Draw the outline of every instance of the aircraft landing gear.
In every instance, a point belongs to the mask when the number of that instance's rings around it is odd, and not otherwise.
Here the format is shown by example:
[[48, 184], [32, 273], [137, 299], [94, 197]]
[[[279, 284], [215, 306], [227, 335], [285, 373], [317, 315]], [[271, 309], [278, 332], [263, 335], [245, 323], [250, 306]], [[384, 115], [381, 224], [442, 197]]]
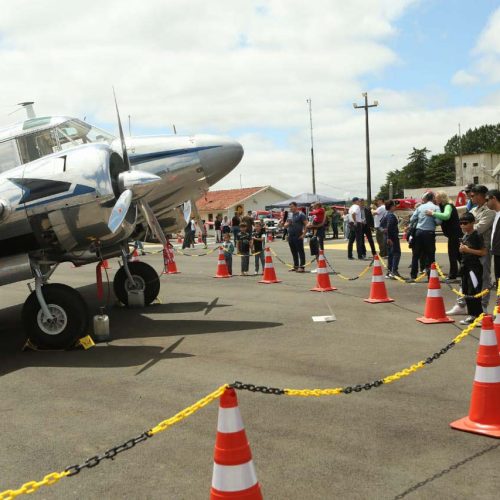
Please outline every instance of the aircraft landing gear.
[[129, 305], [128, 292], [134, 290], [140, 290], [144, 292], [144, 304], [148, 305], [156, 299], [160, 290], [160, 282], [159, 277], [154, 268], [143, 262], [125, 262], [123, 266], [118, 270], [114, 277], [113, 286], [116, 297], [127, 306]]
[[33, 343], [39, 347], [64, 349], [73, 346], [77, 340], [88, 333], [88, 312], [86, 304], [79, 292], [64, 284], [45, 284], [41, 288], [46, 303], [42, 306], [37, 296], [37, 291], [33, 291], [23, 305], [22, 315], [25, 329]]

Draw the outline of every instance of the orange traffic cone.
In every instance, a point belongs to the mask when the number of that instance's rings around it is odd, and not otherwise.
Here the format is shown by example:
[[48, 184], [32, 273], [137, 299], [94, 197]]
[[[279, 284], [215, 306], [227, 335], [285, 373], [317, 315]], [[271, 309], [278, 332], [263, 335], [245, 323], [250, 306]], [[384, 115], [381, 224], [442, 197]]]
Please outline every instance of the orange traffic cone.
[[108, 260], [106, 259], [104, 260], [103, 260], [102, 264], [102, 268], [105, 269], [111, 269], [111, 265], [110, 267]]
[[202, 243], [203, 242], [201, 234], [198, 235], [198, 239], [197, 241], [198, 243]]
[[265, 261], [263, 277], [258, 283], [269, 284], [278, 283], [282, 280], [278, 280], [275, 271], [270, 250], [269, 247], [266, 247], [265, 252]]
[[494, 322], [494, 329], [496, 334], [497, 344], [500, 353], [500, 311], [496, 314]]
[[324, 292], [337, 290], [337, 288], [331, 286], [328, 270], [327, 271], [326, 263], [324, 255], [324, 251], [320, 249], [319, 251], [317, 271], [316, 282], [316, 286], [309, 291]]
[[267, 240], [268, 242], [272, 242], [274, 241], [273, 234], [274, 233], [270, 232], [268, 234]]
[[439, 279], [435, 264], [433, 262], [431, 269], [427, 294], [424, 316], [417, 318], [417, 321], [424, 323], [450, 323], [455, 321], [453, 319], [446, 316], [444, 302], [441, 291]]
[[130, 259], [130, 262], [138, 262], [139, 260], [139, 254], [137, 248], [135, 248]]
[[178, 233], [177, 242], [179, 244], [181, 244], [183, 241], [183, 239], [181, 235], [179, 234]]
[[369, 298], [365, 299], [364, 298], [365, 302], [372, 303], [378, 303], [393, 302], [394, 300], [388, 296], [385, 284], [384, 277], [381, 264], [378, 255], [375, 255], [374, 258], [372, 278], [370, 294]]
[[230, 278], [231, 276], [228, 271], [224, 256], [224, 252], [222, 247], [219, 247], [218, 259], [218, 263], [215, 278]]
[[483, 319], [476, 364], [476, 370], [474, 379], [469, 412], [468, 416], [451, 423], [450, 426], [455, 429], [500, 438], [500, 355], [498, 351], [498, 346], [491, 315], [485, 315]]
[[227, 388], [220, 398], [216, 439], [214, 453], [214, 462], [210, 500], [219, 500], [237, 499], [244, 500], [262, 500], [262, 495], [256, 475], [251, 452], [238, 406], [235, 389]]
[[167, 245], [167, 246], [163, 248], [164, 268], [163, 274], [176, 274], [180, 273], [177, 268], [173, 252], [171, 246]]

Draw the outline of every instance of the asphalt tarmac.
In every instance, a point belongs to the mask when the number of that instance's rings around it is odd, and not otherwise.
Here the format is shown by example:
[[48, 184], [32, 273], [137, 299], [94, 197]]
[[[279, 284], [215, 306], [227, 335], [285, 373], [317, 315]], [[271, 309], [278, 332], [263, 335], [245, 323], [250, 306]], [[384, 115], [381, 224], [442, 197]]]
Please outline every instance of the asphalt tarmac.
[[[224, 383], [237, 381], [280, 388], [333, 388], [370, 382], [392, 374], [428, 357], [449, 343], [460, 331], [457, 324], [423, 325], [414, 319], [423, 314], [427, 284], [406, 284], [385, 280], [393, 303], [371, 305], [363, 301], [369, 294], [371, 272], [354, 282], [331, 277], [338, 292], [312, 293], [317, 275], [293, 273], [275, 259], [276, 272], [282, 283], [264, 286], [255, 276], [214, 279], [217, 253], [199, 258], [176, 256], [180, 274], [161, 276], [161, 303], [136, 311], [117, 306], [111, 295], [109, 313], [113, 341], [89, 349], [60, 352], [22, 351], [23, 339], [20, 311], [28, 291], [24, 282], [1, 288], [0, 338], [0, 492], [73, 465], [136, 436], [192, 404]], [[366, 391], [319, 398], [280, 396], [238, 391], [239, 404], [264, 497], [275, 499], [427, 499], [498, 499], [500, 488], [500, 440], [452, 430], [449, 423], [468, 414], [479, 331], [475, 332], [431, 365], [399, 381]], [[218, 405], [216, 401], [180, 423], [114, 458], [36, 492], [35, 499], [207, 499], [210, 489]], [[50, 281], [72, 285], [86, 297], [92, 315], [98, 311], [94, 265], [78, 269], [63, 264]], [[348, 261], [344, 250], [327, 249], [327, 256], [337, 270], [350, 277], [359, 273], [368, 262]], [[281, 241], [271, 244], [282, 260], [290, 261], [288, 247]], [[162, 266], [161, 254], [142, 258], [159, 270]], [[312, 316], [330, 315], [333, 311], [336, 322], [312, 322]], [[443, 292], [447, 308], [453, 304], [456, 296], [445, 286]], [[400, 269], [404, 275], [410, 254], [404, 253]], [[447, 269], [447, 257], [440, 253], [438, 260]], [[112, 261], [111, 278], [118, 266]], [[239, 270], [239, 259], [234, 258], [234, 268]]]

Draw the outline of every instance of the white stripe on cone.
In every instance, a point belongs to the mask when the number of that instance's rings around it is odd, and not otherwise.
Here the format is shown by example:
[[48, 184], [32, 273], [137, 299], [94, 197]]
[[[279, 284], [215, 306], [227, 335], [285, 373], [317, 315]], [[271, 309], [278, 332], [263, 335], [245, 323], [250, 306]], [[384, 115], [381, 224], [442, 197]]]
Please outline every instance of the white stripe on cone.
[[480, 345], [489, 346], [497, 345], [497, 341], [495, 331], [493, 330], [481, 330], [480, 339]]
[[317, 269], [317, 273], [320, 274], [328, 274], [328, 270], [326, 268], [320, 267]]
[[214, 463], [212, 482], [212, 487], [220, 491], [227, 492], [235, 492], [244, 490], [254, 486], [257, 482], [257, 478], [254, 466], [252, 460], [244, 464], [231, 466], [227, 466]]
[[217, 430], [218, 432], [227, 433], [233, 433], [238, 432], [244, 429], [242, 418], [238, 407], [229, 408], [225, 408], [219, 407]]
[[267, 268], [272, 268], [274, 267], [272, 263], [265, 263], [264, 267]]
[[438, 278], [438, 273], [436, 269], [431, 269], [430, 274], [430, 278]]
[[427, 297], [438, 298], [438, 297], [441, 298], [442, 296], [441, 289], [428, 289], [427, 293]]
[[372, 282], [384, 282], [384, 277], [383, 275], [377, 276], [379, 275], [373, 275], [372, 278]]
[[473, 379], [477, 382], [490, 383], [500, 383], [500, 366], [490, 367], [476, 366], [475, 378]]

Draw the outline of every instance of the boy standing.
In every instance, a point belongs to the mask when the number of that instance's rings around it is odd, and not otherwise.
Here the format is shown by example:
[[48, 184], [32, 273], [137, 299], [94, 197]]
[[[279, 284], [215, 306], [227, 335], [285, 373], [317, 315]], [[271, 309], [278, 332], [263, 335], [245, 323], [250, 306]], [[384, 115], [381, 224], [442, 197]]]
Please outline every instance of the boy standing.
[[479, 258], [487, 254], [487, 250], [485, 247], [483, 238], [474, 228], [475, 218], [473, 214], [469, 212], [462, 215], [459, 221], [461, 229], [464, 234], [459, 250], [462, 255], [462, 267], [461, 271], [462, 287], [462, 292], [467, 296], [465, 300], [466, 302], [468, 316], [463, 320], [459, 324], [467, 325], [471, 324], [483, 311], [481, 303], [481, 298], [470, 297], [482, 291], [482, 283], [483, 267]]
[[379, 224], [379, 226], [385, 234], [387, 250], [388, 250], [388, 270], [386, 276], [386, 278], [394, 279], [394, 277], [401, 277], [398, 270], [399, 263], [401, 256], [401, 250], [399, 237], [398, 220], [394, 213], [396, 206], [393, 200], [391, 200], [385, 203], [385, 214]]
[[255, 254], [255, 275], [259, 274], [259, 261], [262, 265], [262, 269], [264, 272], [264, 263], [265, 263], [263, 247], [264, 245], [264, 238], [265, 232], [260, 221], [255, 221], [255, 228], [252, 234], [252, 243], [253, 251]]
[[234, 252], [234, 246], [231, 240], [231, 233], [227, 232], [223, 234], [223, 242], [222, 246], [224, 251], [224, 257], [226, 265], [228, 269], [228, 273], [232, 276], [232, 256]]
[[246, 223], [241, 223], [239, 227], [239, 232], [237, 236], [237, 246], [238, 252], [241, 257], [241, 276], [248, 276], [249, 264], [249, 257], [251, 241], [251, 235], [247, 232], [248, 230]]

